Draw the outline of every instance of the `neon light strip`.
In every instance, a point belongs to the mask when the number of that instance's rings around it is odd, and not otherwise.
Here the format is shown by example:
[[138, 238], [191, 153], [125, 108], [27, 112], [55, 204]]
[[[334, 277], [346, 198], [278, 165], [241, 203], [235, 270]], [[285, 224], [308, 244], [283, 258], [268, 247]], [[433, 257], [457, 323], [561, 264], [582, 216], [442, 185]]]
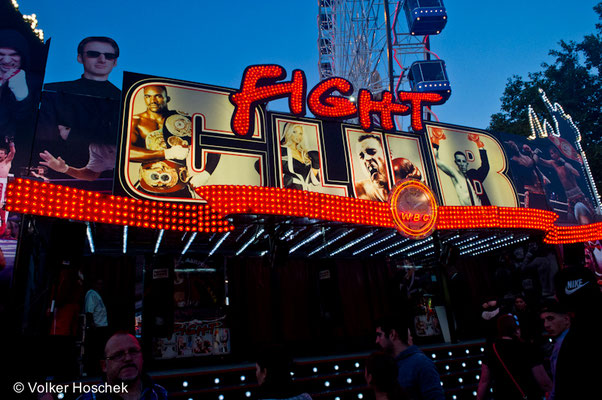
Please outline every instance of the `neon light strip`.
[[331, 245], [333, 243], [337, 241], [345, 236], [350, 233], [354, 231], [354, 228], [346, 230], [336, 237], [318, 247], [308, 254], [308, 256], [311, 256], [316, 253]]
[[331, 257], [347, 249], [364, 240], [370, 237], [374, 234], [374, 231], [372, 231], [368, 233], [359, 238], [352, 241], [343, 246], [331, 253], [330, 254]]
[[428, 242], [428, 241], [432, 241], [432, 237], [428, 237], [428, 238], [423, 239], [403, 248], [389, 254], [389, 257], [391, 257], [398, 254], [406, 251], [421, 245]]
[[431, 244], [415, 251], [408, 253], [407, 256], [410, 257], [421, 253], [424, 251], [429, 250], [434, 248], [434, 244]]
[[257, 233], [250, 238], [238, 251], [236, 254], [236, 256], [240, 255], [243, 251], [259, 237], [263, 234], [264, 230], [264, 228], [261, 228], [258, 233]]
[[481, 245], [488, 242], [493, 241], [498, 239], [498, 237], [494, 235], [485, 238], [477, 241], [471, 242], [464, 246], [459, 247], [460, 253], [461, 255], [467, 253], [471, 251], [470, 249], [476, 246]]
[[211, 257], [215, 252], [221, 245], [230, 234], [232, 232], [226, 232], [219, 240], [210, 252], [207, 258]]
[[123, 254], [126, 254], [127, 250], [127, 245], [128, 231], [128, 227], [126, 224], [123, 228], [123, 243], [122, 248]]
[[394, 243], [379, 250], [371, 254], [371, 256], [377, 255], [381, 253], [396, 247], [401, 245], [409, 241], [411, 239], [407, 238], [405, 238], [400, 241], [396, 243]]
[[289, 254], [291, 254], [298, 249], [303, 246], [312, 241], [318, 237], [324, 232], [328, 231], [330, 228], [328, 227], [323, 230], [319, 229], [315, 232], [309, 237], [298, 243], [293, 247], [289, 250]]
[[164, 229], [161, 229], [158, 236], [155, 246], [154, 250], [154, 254], [157, 254], [160, 244], [161, 244], [164, 233]]
[[[19, 178], [8, 184], [6, 210], [12, 212], [154, 229], [175, 230], [185, 232], [224, 233], [235, 229], [225, 217], [232, 214], [262, 214], [298, 217], [376, 227], [390, 228], [394, 226], [388, 203], [355, 199], [351, 198], [297, 190], [267, 187], [227, 186], [206, 186], [196, 189], [200, 196], [207, 200], [208, 204], [181, 204], [134, 199], [97, 193], [41, 182]], [[573, 243], [602, 239], [602, 222], [578, 226], [557, 226], [553, 224], [559, 216], [553, 212], [535, 209], [488, 206], [473, 207], [463, 206], [440, 206], [438, 210], [437, 230], [484, 229], [494, 228], [539, 230], [547, 233], [543, 241], [550, 244]]]
[[94, 253], [95, 251], [94, 243], [93, 240], [92, 233], [90, 225], [88, 221], [86, 221], [86, 233], [89, 244], [90, 249], [91, 253]]
[[197, 234], [197, 232], [194, 232], [189, 239], [187, 243], [181, 253], [181, 255], [184, 255], [188, 250], [195, 238]]
[[294, 230], [294, 228], [290, 228], [280, 239], [281, 241], [288, 240], [289, 236], [291, 236], [293, 234]]
[[363, 252], [368, 249], [373, 247], [386, 241], [398, 235], [396, 234], [398, 233], [393, 233], [377, 241], [375, 241], [360, 249], [352, 253], [353, 257]]
[[512, 235], [511, 234], [510, 238], [498, 243], [493, 246], [486, 246], [485, 248], [481, 249], [475, 249], [475, 251], [469, 254], [474, 255], [476, 255], [481, 254], [495, 250], [500, 248], [519, 243], [525, 241], [529, 239], [529, 236], [525, 236], [517, 238], [516, 238]]

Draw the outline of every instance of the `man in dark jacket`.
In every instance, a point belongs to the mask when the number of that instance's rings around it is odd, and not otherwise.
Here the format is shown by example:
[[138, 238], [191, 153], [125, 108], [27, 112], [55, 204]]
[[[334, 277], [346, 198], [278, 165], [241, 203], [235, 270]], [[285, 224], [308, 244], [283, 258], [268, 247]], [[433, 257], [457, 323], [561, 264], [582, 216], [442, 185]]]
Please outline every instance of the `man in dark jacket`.
[[555, 281], [556, 295], [560, 304], [566, 308], [572, 316], [569, 330], [561, 345], [556, 364], [556, 370], [554, 386], [555, 400], [582, 399], [595, 398], [600, 391], [599, 386], [600, 372], [602, 368], [602, 347], [599, 343], [602, 332], [602, 294], [593, 273], [585, 267], [569, 267], [561, 270], [556, 274]]
[[376, 322], [376, 343], [386, 352], [392, 355], [397, 363], [399, 372], [398, 379], [400, 385], [412, 399], [435, 400], [441, 400], [445, 398], [439, 374], [434, 364], [417, 346], [413, 345], [408, 325], [403, 317], [390, 316]]

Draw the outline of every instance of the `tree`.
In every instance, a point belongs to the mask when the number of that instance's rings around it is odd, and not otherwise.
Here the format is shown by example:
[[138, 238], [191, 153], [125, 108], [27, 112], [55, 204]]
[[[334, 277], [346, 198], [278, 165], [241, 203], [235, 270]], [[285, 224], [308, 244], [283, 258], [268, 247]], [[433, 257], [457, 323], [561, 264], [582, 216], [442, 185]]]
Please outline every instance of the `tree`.
[[[559, 41], [559, 49], [550, 50], [549, 54], [555, 58], [552, 64], [542, 63], [542, 70], [528, 74], [526, 80], [516, 74], [509, 78], [501, 99], [501, 111], [492, 115], [489, 127], [490, 130], [510, 133], [527, 136], [531, 133], [528, 118], [528, 108], [530, 104], [539, 116], [548, 116], [547, 112], [538, 92], [538, 88], [543, 89], [551, 101], [559, 103], [571, 117], [581, 132], [582, 139], [581, 143], [586, 153], [597, 187], [602, 188], [602, 52], [602, 23], [597, 23], [595, 32], [587, 36], [580, 42], [568, 41]], [[602, 1], [593, 8], [602, 22]]]

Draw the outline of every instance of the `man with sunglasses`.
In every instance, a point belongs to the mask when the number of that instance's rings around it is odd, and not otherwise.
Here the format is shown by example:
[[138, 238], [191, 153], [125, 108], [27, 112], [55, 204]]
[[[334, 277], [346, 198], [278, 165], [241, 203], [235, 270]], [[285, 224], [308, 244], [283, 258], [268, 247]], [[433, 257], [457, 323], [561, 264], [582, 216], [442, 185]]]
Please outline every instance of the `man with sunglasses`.
[[[143, 373], [143, 359], [141, 347], [137, 339], [126, 331], [118, 331], [109, 338], [104, 349], [104, 358], [101, 362], [101, 367], [105, 376], [106, 382], [97, 386], [120, 389], [124, 387], [126, 391], [117, 393], [107, 389], [105, 394], [93, 389], [81, 395], [77, 400], [109, 400], [113, 399], [134, 400], [165, 400], [169, 397], [167, 391], [159, 385], [153, 383], [149, 376]], [[74, 389], [78, 388], [77, 384], [73, 384]]]
[[84, 38], [78, 45], [77, 61], [83, 66], [84, 71], [80, 79], [72, 81], [45, 84], [37, 136], [41, 146], [36, 149], [42, 160], [41, 164], [61, 174], [49, 173], [49, 178], [63, 178], [65, 174], [77, 179], [91, 181], [96, 179], [105, 171], [113, 171], [115, 163], [117, 132], [121, 91], [108, 80], [110, 73], [116, 65], [119, 54], [119, 47], [112, 38], [97, 36]]

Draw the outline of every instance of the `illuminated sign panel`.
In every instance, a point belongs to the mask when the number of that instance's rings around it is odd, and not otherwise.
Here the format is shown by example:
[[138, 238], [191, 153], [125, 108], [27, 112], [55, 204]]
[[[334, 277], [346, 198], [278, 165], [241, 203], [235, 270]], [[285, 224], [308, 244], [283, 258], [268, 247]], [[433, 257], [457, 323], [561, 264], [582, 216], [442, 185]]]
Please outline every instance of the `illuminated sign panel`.
[[[123, 108], [114, 193], [145, 200], [203, 204], [207, 202], [200, 189], [209, 186], [277, 187], [386, 203], [395, 185], [407, 177], [415, 179], [430, 187], [439, 204], [449, 206], [491, 206], [536, 208], [553, 211], [560, 216], [559, 223], [580, 224], [598, 221], [588, 189], [575, 190], [584, 182], [578, 177], [564, 183], [568, 190], [563, 190], [560, 167], [553, 167], [549, 147], [559, 148], [558, 154], [566, 161], [564, 169], [579, 169], [580, 158], [567, 141], [554, 135], [554, 141], [545, 138], [546, 147], [530, 140], [533, 154], [529, 154], [521, 138], [474, 129], [421, 121], [421, 107], [439, 101], [432, 93], [398, 93], [399, 103], [387, 92], [376, 94], [361, 90], [356, 103], [347, 98], [353, 91], [351, 84], [343, 78], [328, 78], [308, 91], [304, 73], [295, 69], [288, 80], [284, 68], [276, 65], [249, 66], [244, 72], [239, 90], [128, 73], [124, 75]], [[411, 114], [414, 132], [392, 131], [394, 115]], [[287, 99], [291, 114], [268, 112], [265, 103], [278, 98]], [[356, 117], [360, 125], [347, 124], [344, 119]], [[527, 174], [536, 174], [541, 183], [532, 182]], [[303, 117], [307, 109], [319, 118]]]
[[[387, 91], [376, 95], [361, 89], [357, 104], [347, 98], [354, 90], [344, 78], [330, 78], [316, 85], [307, 96], [306, 79], [302, 71], [295, 71], [287, 82], [284, 68], [274, 65], [248, 67], [239, 90], [129, 73], [125, 74], [113, 197], [107, 198], [93, 189], [65, 192], [62, 204], [50, 193], [61, 194], [59, 180], [47, 179], [48, 187], [32, 188], [42, 193], [29, 198], [24, 185], [16, 185], [6, 210], [27, 213], [161, 229], [210, 232], [223, 232], [233, 229], [224, 218], [229, 214], [251, 213], [296, 216], [385, 227], [394, 227], [387, 204], [395, 187], [407, 179], [432, 190], [432, 201], [443, 205], [438, 222], [431, 211], [401, 211], [396, 221], [417, 238], [435, 227], [439, 229], [482, 228], [495, 227], [540, 229], [546, 231], [551, 242], [564, 242], [582, 238], [597, 239], [592, 227], [600, 220], [599, 210], [583, 177], [585, 160], [573, 138], [560, 135], [523, 143], [518, 137], [420, 120], [422, 106], [440, 101], [433, 93], [398, 93], [399, 103]], [[414, 132], [393, 131], [393, 116], [411, 114]], [[266, 103], [277, 98], [287, 98], [291, 114], [267, 112]], [[555, 223], [585, 225], [579, 232], [554, 226]], [[302, 117], [307, 107], [319, 118]], [[357, 116], [360, 126], [343, 122]]]

